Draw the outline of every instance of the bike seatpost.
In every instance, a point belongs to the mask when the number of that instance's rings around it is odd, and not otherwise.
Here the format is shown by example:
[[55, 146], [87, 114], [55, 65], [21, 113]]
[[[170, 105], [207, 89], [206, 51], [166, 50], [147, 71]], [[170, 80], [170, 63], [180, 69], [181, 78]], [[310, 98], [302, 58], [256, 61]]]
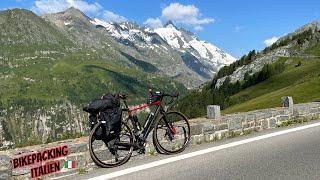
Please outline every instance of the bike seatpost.
[[120, 96], [120, 100], [121, 98], [124, 104], [126, 109], [129, 109], [126, 99], [127, 97], [127, 95], [123, 94], [118, 95]]

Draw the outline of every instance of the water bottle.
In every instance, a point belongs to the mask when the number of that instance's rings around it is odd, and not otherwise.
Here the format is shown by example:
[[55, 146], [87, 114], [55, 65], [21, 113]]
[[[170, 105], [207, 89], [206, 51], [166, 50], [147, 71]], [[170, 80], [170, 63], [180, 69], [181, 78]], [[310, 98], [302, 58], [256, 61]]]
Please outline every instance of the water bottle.
[[151, 124], [153, 117], [154, 119], [154, 113], [150, 113], [148, 116], [144, 125], [144, 129], [145, 129], [150, 126], [150, 122]]

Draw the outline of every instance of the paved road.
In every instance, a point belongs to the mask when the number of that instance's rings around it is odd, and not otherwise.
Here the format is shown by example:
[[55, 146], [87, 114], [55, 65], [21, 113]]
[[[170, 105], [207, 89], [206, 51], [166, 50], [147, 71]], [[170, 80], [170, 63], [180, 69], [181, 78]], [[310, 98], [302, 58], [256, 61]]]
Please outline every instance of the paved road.
[[[260, 140], [215, 151], [189, 158], [184, 159], [144, 170], [131, 173], [114, 178], [124, 180], [142, 180], [147, 179], [164, 180], [176, 180], [180, 179], [187, 180], [228, 179], [291, 179], [320, 179], [320, 126], [310, 128]], [[160, 155], [158, 156], [135, 159], [121, 167], [110, 169], [100, 169], [91, 173], [74, 177], [68, 177], [71, 179], [85, 179], [122, 170], [155, 161], [168, 158], [168, 156]], [[206, 144], [188, 148], [184, 154], [218, 146], [228, 144], [263, 135], [282, 131], [288, 128], [273, 130], [244, 137], [235, 138], [217, 143]], [[314, 121], [311, 123], [319, 123], [320, 121]]]

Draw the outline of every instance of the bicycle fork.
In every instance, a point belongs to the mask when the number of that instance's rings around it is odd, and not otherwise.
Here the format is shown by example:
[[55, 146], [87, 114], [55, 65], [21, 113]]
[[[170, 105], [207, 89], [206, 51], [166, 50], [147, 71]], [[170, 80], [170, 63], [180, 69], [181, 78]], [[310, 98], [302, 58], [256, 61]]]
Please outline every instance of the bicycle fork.
[[165, 113], [163, 113], [163, 117], [165, 124], [167, 128], [166, 131], [166, 135], [168, 135], [169, 140], [172, 141], [174, 137], [174, 136], [177, 132], [175, 131], [177, 131], [175, 127], [173, 127], [173, 125], [167, 121], [167, 118]]

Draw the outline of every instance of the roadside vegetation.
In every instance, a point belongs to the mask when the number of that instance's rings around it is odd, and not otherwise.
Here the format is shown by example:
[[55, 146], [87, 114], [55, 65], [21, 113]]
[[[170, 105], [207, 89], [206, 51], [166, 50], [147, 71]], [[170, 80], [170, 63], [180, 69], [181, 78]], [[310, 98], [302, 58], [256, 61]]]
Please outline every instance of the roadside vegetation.
[[[246, 111], [258, 109], [265, 108], [280, 106], [280, 98], [284, 96], [292, 96], [295, 103], [300, 103], [313, 101], [320, 100], [320, 59], [309, 59], [305, 60], [297, 58], [295, 59], [291, 59], [290, 63], [286, 65], [286, 69], [284, 72], [274, 76], [267, 80], [261, 83], [246, 89], [230, 97], [230, 101], [234, 102], [236, 104], [224, 110], [223, 109], [223, 113], [228, 113]], [[301, 61], [301, 65], [296, 67], [296, 66]]]

